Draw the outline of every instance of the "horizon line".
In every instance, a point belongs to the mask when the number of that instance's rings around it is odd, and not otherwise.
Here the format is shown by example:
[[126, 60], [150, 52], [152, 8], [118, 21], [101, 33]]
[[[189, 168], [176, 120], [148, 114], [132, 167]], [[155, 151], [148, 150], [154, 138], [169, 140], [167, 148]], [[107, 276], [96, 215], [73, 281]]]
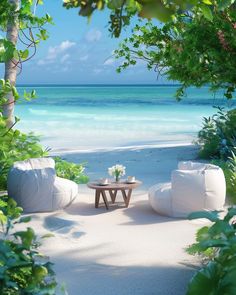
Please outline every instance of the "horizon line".
[[29, 86], [158, 86], [181, 86], [181, 84], [176, 84], [172, 83], [168, 84], [164, 84], [144, 83], [136, 84], [138, 83], [121, 83], [117, 84], [111, 83], [83, 83], [79, 84], [73, 83], [66, 83], [62, 84], [58, 83], [20, 83], [16, 85], [18, 86], [16, 87]]

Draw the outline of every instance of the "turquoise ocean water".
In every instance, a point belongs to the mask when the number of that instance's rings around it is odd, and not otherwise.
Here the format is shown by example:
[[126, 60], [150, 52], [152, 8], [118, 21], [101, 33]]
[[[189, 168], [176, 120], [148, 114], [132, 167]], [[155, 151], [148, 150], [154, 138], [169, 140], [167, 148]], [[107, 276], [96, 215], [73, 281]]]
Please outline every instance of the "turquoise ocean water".
[[21, 86], [19, 91], [36, 89], [38, 98], [30, 103], [26, 102], [17, 105], [15, 114], [21, 118], [18, 128], [26, 132], [31, 131], [41, 135], [42, 143], [54, 149], [66, 149], [70, 148], [80, 150], [102, 148], [149, 145], [184, 143], [189, 143], [195, 139], [197, 133], [201, 126], [203, 116], [208, 116], [214, 113], [213, 105], [230, 106], [220, 93], [216, 97], [210, 93], [207, 87], [199, 89], [193, 88], [188, 89], [187, 97], [180, 102], [176, 102], [174, 96], [177, 86], [106, 86], [39, 86]]

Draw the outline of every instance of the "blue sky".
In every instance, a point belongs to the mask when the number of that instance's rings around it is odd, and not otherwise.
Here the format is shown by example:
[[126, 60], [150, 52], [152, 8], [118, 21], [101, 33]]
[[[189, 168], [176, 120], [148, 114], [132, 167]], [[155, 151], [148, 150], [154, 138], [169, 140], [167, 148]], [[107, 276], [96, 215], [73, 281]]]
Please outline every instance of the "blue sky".
[[130, 28], [125, 31], [119, 39], [111, 38], [108, 31], [107, 24], [109, 15], [107, 11], [96, 13], [92, 18], [89, 24], [86, 18], [79, 16], [77, 9], [67, 10], [62, 7], [62, 0], [45, 0], [44, 5], [39, 7], [37, 13], [39, 14], [47, 12], [53, 17], [55, 25], [48, 27], [50, 38], [45, 42], [41, 43], [34, 58], [28, 62], [24, 64], [23, 71], [18, 78], [18, 83], [28, 83], [32, 84], [36, 83], [61, 84], [79, 84], [114, 83], [118, 84], [127, 83], [160, 83], [164, 81], [157, 81], [155, 72], [147, 70], [145, 65], [140, 63], [135, 67], [129, 69], [118, 75], [115, 70], [119, 62], [112, 59], [112, 51], [117, 48], [119, 43], [125, 37], [130, 34]]

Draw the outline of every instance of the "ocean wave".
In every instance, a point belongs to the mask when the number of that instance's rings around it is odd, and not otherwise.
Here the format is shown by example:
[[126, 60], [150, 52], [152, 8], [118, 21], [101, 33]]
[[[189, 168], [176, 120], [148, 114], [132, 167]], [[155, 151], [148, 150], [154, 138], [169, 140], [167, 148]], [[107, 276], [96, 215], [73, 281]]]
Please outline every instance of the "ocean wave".
[[[52, 118], [48, 120], [55, 120], [55, 117], [59, 121], [65, 118], [70, 119], [78, 119], [95, 121], [100, 122], [123, 122], [126, 126], [127, 122], [135, 122], [139, 121], [139, 123], [144, 122], [153, 122], [156, 124], [160, 122], [175, 123], [183, 122], [184, 123], [192, 121], [193, 117], [188, 119], [174, 118], [167, 118], [162, 114], [159, 115], [155, 114], [149, 114], [149, 116], [140, 114], [128, 114], [124, 115], [116, 114], [111, 115], [103, 114], [98, 115], [85, 113], [75, 112], [61, 112], [63, 111], [54, 112], [44, 109], [33, 109], [29, 108], [29, 113], [41, 117], [45, 117]], [[74, 120], [73, 123], [74, 125]]]

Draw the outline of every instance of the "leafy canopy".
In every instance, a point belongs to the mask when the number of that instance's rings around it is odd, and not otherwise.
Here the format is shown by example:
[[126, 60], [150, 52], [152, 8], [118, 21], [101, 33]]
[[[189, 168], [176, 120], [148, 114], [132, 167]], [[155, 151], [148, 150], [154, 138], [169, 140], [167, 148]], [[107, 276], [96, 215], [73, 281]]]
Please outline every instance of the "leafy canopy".
[[19, 38], [24, 48], [23, 50], [18, 48], [6, 38], [0, 37], [0, 63], [6, 62], [14, 58], [16, 66], [17, 66], [30, 58], [30, 50], [34, 50], [32, 55], [35, 55], [36, 47], [42, 40], [46, 40], [48, 36], [45, 26], [47, 24], [52, 24], [52, 19], [49, 14], [46, 13], [43, 17], [38, 17], [35, 13], [37, 5], [43, 4], [43, 1], [25, 0], [19, 1], [19, 7], [15, 7], [10, 1], [6, 0], [1, 0], [0, 7], [0, 30], [4, 32], [7, 30], [7, 26], [12, 23], [16, 23], [19, 30]]
[[89, 17], [97, 10], [102, 10], [106, 8], [110, 11], [109, 29], [112, 35], [116, 37], [120, 35], [123, 26], [126, 26], [130, 24], [130, 19], [135, 15], [145, 18], [156, 18], [161, 21], [166, 22], [174, 18], [175, 15], [182, 14], [183, 12], [195, 10], [203, 14], [208, 19], [212, 18], [212, 11], [215, 5], [221, 10], [223, 10], [234, 2], [234, 0], [64, 0], [63, 6], [68, 9], [75, 8], [79, 9], [79, 15]]
[[90, 17], [97, 10], [102, 10], [106, 8], [110, 11], [109, 29], [112, 35], [116, 37], [120, 35], [122, 28], [130, 24], [130, 19], [135, 15], [148, 19], [156, 18], [165, 23], [161, 26], [156, 26], [150, 21], [144, 26], [138, 25], [134, 28], [133, 35], [129, 38], [125, 39], [115, 54], [117, 58], [122, 58], [123, 62], [118, 71], [136, 64], [139, 59], [145, 60], [149, 69], [155, 68], [159, 73], [165, 75], [170, 81], [178, 81], [183, 85], [175, 95], [180, 99], [185, 93], [185, 89], [190, 86], [194, 86], [199, 87], [210, 84], [213, 91], [221, 88], [225, 89], [225, 96], [230, 99], [235, 88], [236, 84], [236, 76], [235, 72], [236, 62], [236, 7], [235, 0], [187, 0], [183, 1], [175, 0], [100, 0], [64, 0], [64, 5], [67, 9], [74, 8], [78, 9], [80, 15]]
[[214, 6], [214, 11], [212, 11], [210, 16], [206, 17], [197, 11], [183, 14], [159, 27], [150, 22], [143, 26], [137, 25], [136, 26], [131, 37], [124, 40], [120, 47], [115, 53], [117, 58], [122, 58], [123, 62], [117, 71], [119, 71], [137, 63], [137, 60], [141, 59], [146, 61], [148, 69], [155, 67], [159, 74], [165, 75], [170, 80], [178, 81], [183, 85], [176, 94], [177, 98], [181, 98], [184, 94], [187, 87], [192, 86], [200, 87], [206, 85], [210, 85], [212, 90], [225, 89], [225, 96], [229, 99], [231, 98], [236, 86], [236, 74], [235, 70], [236, 64], [236, 5], [232, 5], [223, 11], [219, 6]]

